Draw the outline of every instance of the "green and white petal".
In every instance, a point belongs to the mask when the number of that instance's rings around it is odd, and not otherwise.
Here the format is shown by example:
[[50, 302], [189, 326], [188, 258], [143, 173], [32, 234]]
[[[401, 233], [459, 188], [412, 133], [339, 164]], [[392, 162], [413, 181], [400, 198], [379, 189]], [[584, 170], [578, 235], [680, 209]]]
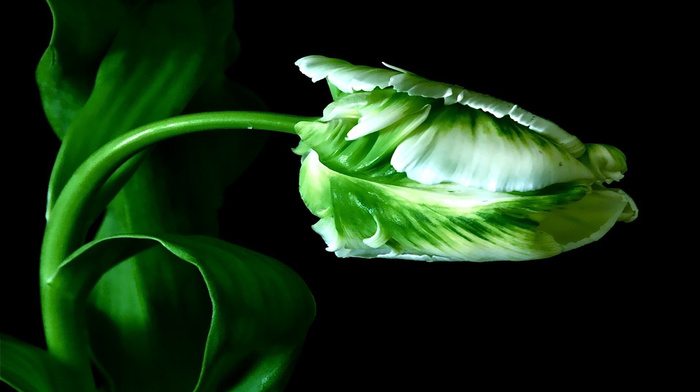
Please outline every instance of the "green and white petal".
[[562, 251], [574, 249], [598, 240], [604, 236], [613, 226], [617, 221], [629, 222], [635, 219], [638, 211], [635, 203], [626, 193], [618, 189], [608, 189], [601, 187], [595, 189], [582, 199], [564, 206], [550, 213], [540, 225], [540, 229], [552, 235], [555, 240], [563, 245]]
[[394, 71], [387, 70], [364, 66], [356, 66], [344, 60], [328, 58], [323, 56], [313, 55], [301, 58], [295, 62], [302, 73], [310, 77], [314, 83], [325, 78], [326, 79], [344, 93], [351, 93], [357, 91], [370, 91], [378, 87], [383, 88], [389, 87], [391, 77], [398, 73]]
[[300, 154], [300, 150], [305, 150], [299, 155], [302, 155], [302, 163], [300, 171], [299, 191], [303, 201], [311, 213], [320, 218], [324, 218], [332, 215], [332, 206], [330, 197], [319, 197], [319, 195], [331, 195], [329, 177], [324, 173], [325, 167], [321, 165], [305, 163], [308, 156], [312, 156], [312, 160], [317, 160], [319, 156], [312, 150], [306, 149], [302, 142], [294, 151]]
[[404, 71], [392, 77], [389, 84], [394, 90], [408, 94], [410, 96], [415, 96], [436, 99], [444, 99], [446, 104], [453, 104], [459, 100], [457, 99], [459, 92], [464, 89], [457, 86], [432, 81], [418, 76], [414, 74]]
[[[372, 100], [371, 103], [363, 107], [358, 108], [360, 115], [358, 122], [346, 135], [346, 140], [354, 140], [375, 132], [385, 129], [415, 114], [419, 114], [424, 120], [431, 107], [425, 100], [412, 98], [392, 93], [390, 96], [380, 100]], [[386, 90], [379, 90], [371, 95], [385, 95]]]
[[[448, 184], [430, 186], [414, 183], [389, 184], [376, 182], [335, 172], [324, 166], [311, 150], [303, 160], [300, 187], [304, 200], [327, 200], [330, 209], [324, 208], [319, 221], [313, 228], [325, 239], [329, 250], [339, 257], [395, 258], [434, 261], [438, 260], [451, 261], [526, 260], [549, 257], [600, 238], [620, 217], [630, 204], [619, 192], [602, 189], [593, 191], [587, 186], [570, 183], [557, 185], [538, 191], [523, 193], [500, 193]], [[310, 176], [322, 176], [322, 180]], [[319, 209], [309, 206], [312, 211]]]
[[627, 168], [626, 158], [623, 152], [615, 147], [603, 144], [586, 144], [586, 152], [579, 158], [581, 162], [587, 166], [596, 177], [597, 180], [609, 184], [615, 181], [619, 181], [623, 178]]
[[[343, 96], [327, 106], [321, 119], [315, 122], [297, 124], [297, 132], [302, 140], [319, 153], [322, 162], [343, 173], [358, 172], [372, 166], [390, 164], [394, 171], [404, 173], [411, 179], [426, 184], [449, 182], [496, 191], [527, 191], [542, 188], [555, 183], [579, 180], [592, 182], [595, 178], [588, 168], [553, 140], [507, 119], [500, 119], [482, 111], [456, 105], [446, 106], [440, 103], [430, 104], [431, 100], [423, 97], [414, 97], [388, 89], [378, 89], [371, 92], [359, 92]], [[389, 156], [391, 161], [379, 161]]]
[[[424, 99], [415, 99], [391, 90], [377, 90], [370, 93], [357, 93], [348, 95], [329, 105], [324, 112], [324, 116], [320, 121], [301, 122], [296, 125], [295, 130], [303, 142], [318, 153], [322, 162], [337, 171], [351, 175], [376, 177], [383, 176], [395, 177], [396, 171], [390, 164], [391, 157], [398, 145], [402, 142], [419, 126], [424, 122], [430, 112], [430, 106], [426, 104]], [[354, 131], [366, 133], [357, 139], [349, 140]], [[396, 99], [387, 99], [396, 95], [400, 96]]]
[[459, 86], [429, 80], [399, 68], [387, 65], [391, 70], [373, 68], [365, 66], [357, 66], [343, 60], [329, 58], [322, 56], [314, 55], [299, 59], [295, 64], [299, 67], [301, 72], [310, 77], [314, 82], [326, 78], [332, 84], [345, 93], [351, 93], [357, 91], [371, 91], [376, 88], [384, 89], [390, 87], [396, 91], [406, 93], [411, 96], [416, 96], [434, 99], [442, 99], [447, 106], [455, 103], [489, 113], [498, 118], [506, 117], [527, 128], [555, 140], [563, 148], [575, 157], [579, 156], [584, 152], [585, 148], [578, 138], [570, 134], [557, 125], [550, 121], [537, 116], [514, 104], [480, 93], [471, 91]]
[[397, 171], [406, 173], [409, 178], [424, 184], [436, 184], [442, 182], [450, 182], [499, 192], [536, 190], [557, 183], [580, 180], [593, 182], [594, 176], [587, 167], [551, 139], [506, 119], [499, 119], [478, 110], [452, 106], [434, 110], [433, 114], [397, 148], [390, 162]]

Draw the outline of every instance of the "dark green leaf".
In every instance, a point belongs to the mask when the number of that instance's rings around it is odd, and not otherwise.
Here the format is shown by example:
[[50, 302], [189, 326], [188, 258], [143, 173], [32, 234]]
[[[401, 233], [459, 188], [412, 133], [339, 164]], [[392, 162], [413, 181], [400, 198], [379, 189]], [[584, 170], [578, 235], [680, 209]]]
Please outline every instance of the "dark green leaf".
[[[232, 0], [102, 1], [50, 0], [55, 22], [52, 42], [36, 72], [46, 113], [55, 131], [63, 141], [49, 185], [49, 210], [67, 180], [79, 164], [96, 149], [112, 138], [142, 124], [184, 112], [261, 109], [260, 101], [251, 93], [224, 77], [224, 72], [237, 55], [237, 41], [232, 29]], [[94, 355], [116, 380], [128, 375], [134, 386], [148, 391], [148, 382], [173, 373], [195, 381], [197, 373], [187, 373], [202, 356], [211, 312], [208, 294], [203, 282], [191, 279], [196, 270], [192, 265], [181, 263], [168, 251], [158, 247], [138, 255], [108, 272], [90, 295], [89, 320], [93, 328]], [[100, 193], [95, 205], [104, 205], [114, 197], [107, 210], [98, 237], [137, 232], [217, 235], [216, 218], [224, 190], [245, 168], [260, 149], [265, 137], [259, 133], [217, 132], [170, 140], [136, 158], [114, 175]], [[80, 218], [88, 225], [99, 212], [97, 207]], [[124, 361], [135, 365], [125, 374], [121, 374]], [[168, 363], [154, 369], [152, 363]], [[108, 336], [111, 344], [103, 344]]]
[[[305, 284], [292, 270], [273, 259], [240, 247], [210, 237], [167, 237], [163, 245], [176, 255], [198, 267], [208, 287], [212, 300], [212, 326], [208, 338], [199, 388], [203, 391], [227, 387], [220, 382], [228, 381], [232, 390], [279, 391], [286, 383], [291, 368], [315, 313], [313, 297]], [[232, 378], [241, 368], [247, 369], [240, 379]]]
[[[124, 358], [125, 346], [130, 362], [143, 364], [142, 383], [152, 377], [149, 363], [168, 361], [172, 367], [164, 373], [183, 373], [192, 368], [192, 361], [200, 357], [211, 311], [206, 290], [201, 282], [192, 280], [193, 266], [183, 263], [173, 263], [174, 257], [164, 249], [154, 249], [134, 257], [106, 274], [91, 295], [91, 320], [95, 330], [94, 341], [104, 341], [109, 336], [117, 336], [121, 344], [96, 347], [96, 356], [115, 372], [120, 371], [119, 363], [111, 363], [117, 358]], [[251, 145], [245, 136], [255, 136], [245, 132], [228, 132], [224, 131], [190, 136], [166, 142], [149, 151], [136, 172], [109, 206], [99, 233], [99, 237], [136, 232], [172, 232], [217, 235], [217, 214], [225, 189], [256, 151], [255, 144]], [[182, 352], [196, 353], [188, 357], [170, 351], [176, 347]], [[164, 331], [154, 335], [150, 327], [156, 325]]]
[[[152, 236], [131, 235], [108, 238], [85, 245], [60, 266], [51, 284], [66, 290], [81, 301], [104, 272], [118, 264], [120, 259], [155, 245], [174, 256], [174, 262], [186, 261], [202, 278], [211, 300], [211, 314], [205, 319], [209, 324], [208, 334], [199, 356], [186, 350], [189, 336], [183, 334], [167, 350], [171, 355], [190, 356], [198, 366], [185, 372], [173, 372], [168, 363], [158, 362], [150, 363], [146, 369], [138, 369], [140, 362], [131, 362], [132, 353], [124, 353], [125, 347], [114, 351], [117, 358], [111, 358], [112, 367], [105, 367], [109, 373], [116, 366], [122, 367], [116, 374], [109, 374], [117, 390], [142, 391], [190, 391], [198, 378], [190, 378], [193, 373], [199, 374], [198, 391], [274, 391], [281, 390], [285, 384], [315, 312], [313, 297], [302, 279], [292, 270], [274, 259], [211, 237], [170, 235]], [[103, 335], [104, 340], [93, 341], [93, 350], [100, 346], [118, 346], [122, 344], [118, 337]], [[168, 332], [168, 327], [177, 329], [178, 325], [148, 325], [152, 336]], [[146, 343], [140, 352], [149, 356], [148, 350], [160, 348]], [[147, 373], [151, 376], [144, 385], [139, 373]], [[120, 331], [128, 331], [130, 326], [125, 323]], [[190, 281], [196, 280], [196, 273], [190, 276]], [[193, 322], [184, 316], [181, 322]], [[158, 314], [159, 309], [155, 308], [150, 311]]]
[[8, 336], [0, 334], [0, 379], [18, 391], [25, 392], [35, 392], [58, 391], [60, 387], [60, 379], [65, 380], [59, 364], [52, 359], [46, 351]]
[[69, 124], [85, 103], [93, 87], [98, 66], [117, 32], [122, 21], [132, 6], [132, 2], [117, 0], [47, 0], [53, 15], [54, 26], [50, 44], [41, 59], [37, 68], [36, 77], [46, 115], [57, 136], [62, 139], [67, 131]]
[[[237, 42], [232, 29], [232, 0], [109, 1], [50, 0], [55, 22], [52, 42], [36, 73], [45, 110], [55, 131], [64, 140], [49, 185], [49, 209], [68, 178], [83, 160], [106, 141], [139, 125], [184, 112], [262, 108], [255, 95], [224, 78], [224, 72], [236, 56]], [[184, 374], [202, 353], [211, 310], [206, 288], [202, 282], [191, 279], [194, 267], [184, 263], [173, 263], [174, 257], [162, 249], [155, 249], [137, 256], [109, 272], [92, 293], [89, 319], [95, 331], [92, 341], [101, 342], [103, 334], [119, 344], [96, 346], [95, 354], [109, 372], [118, 376], [121, 360], [137, 364], [131, 371], [131, 379], [145, 381], [154, 377], [149, 364], [166, 361], [171, 364], [168, 373]], [[114, 175], [100, 193], [95, 205], [104, 206], [123, 187], [108, 208], [98, 236], [138, 232], [171, 232], [215, 235], [218, 227], [216, 218], [224, 190], [245, 168], [259, 150], [265, 137], [258, 133], [218, 132], [171, 140], [136, 158]], [[101, 210], [97, 207], [81, 217], [87, 226]], [[171, 349], [177, 345], [193, 355], [179, 355]], [[120, 355], [126, 351], [131, 357]]]
[[237, 42], [231, 28], [233, 19], [232, 2], [228, 0], [205, 1], [181, 0], [130, 2], [105, 1], [114, 10], [104, 26], [95, 26], [95, 20], [100, 20], [103, 11], [80, 1], [55, 0], [50, 3], [54, 11], [55, 29], [51, 44], [39, 66], [37, 76], [46, 112], [55, 131], [63, 140], [49, 185], [49, 210], [67, 180], [82, 161], [107, 141], [140, 125], [179, 114], [194, 100], [196, 109], [212, 110], [223, 109], [248, 109], [255, 106], [250, 102], [240, 107], [230, 105], [252, 100], [242, 96], [240, 88], [228, 89], [234, 100], [225, 100], [213, 107], [203, 107], [202, 102], [213, 102], [212, 98], [206, 99], [207, 95], [221, 96], [218, 90], [225, 90], [223, 72], [235, 57]]
[[[45, 112], [50, 123], [59, 138], [63, 139], [72, 120], [84, 105], [94, 86], [98, 70], [106, 54], [125, 49], [117, 39], [116, 48], [110, 47], [120, 31], [134, 22], [145, 22], [143, 14], [147, 12], [157, 13], [156, 18], [166, 22], [170, 19], [171, 26], [149, 24], [143, 32], [156, 34], [139, 35], [139, 40], [146, 41], [144, 45], [158, 44], [158, 34], [171, 33], [177, 29], [200, 27], [193, 24], [182, 23], [183, 14], [177, 15], [178, 4], [191, 4], [204, 3], [194, 0], [176, 0], [160, 1], [161, 5], [153, 1], [115, 0], [46, 0], [52, 11], [54, 25], [50, 44], [38, 64], [36, 76]], [[211, 23], [206, 26], [210, 41], [225, 45], [216, 49], [224, 56], [222, 60], [212, 62], [225, 67], [237, 56], [238, 48], [234, 33], [230, 30], [231, 22], [231, 1], [213, 0], [201, 5], [205, 18]], [[166, 38], [162, 43], [164, 47], [172, 46], [173, 41]], [[193, 13], [191, 19], [196, 20], [197, 13]], [[126, 49], [133, 50], [138, 48], [132, 47]]]

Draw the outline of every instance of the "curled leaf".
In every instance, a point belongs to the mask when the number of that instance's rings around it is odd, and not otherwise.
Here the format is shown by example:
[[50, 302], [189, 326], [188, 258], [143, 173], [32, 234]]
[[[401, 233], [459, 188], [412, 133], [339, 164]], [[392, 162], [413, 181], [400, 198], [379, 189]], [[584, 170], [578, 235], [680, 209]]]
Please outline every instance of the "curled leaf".
[[[153, 247], [161, 248], [173, 255], [178, 262], [185, 262], [195, 267], [205, 284], [211, 300], [211, 318], [205, 345], [195, 372], [199, 379], [188, 379], [189, 373], [167, 373], [168, 364], [152, 363], [149, 369], [153, 374], [163, 373], [164, 378], [153, 378], [149, 385], [135, 385], [133, 390], [191, 390], [196, 386], [195, 391], [224, 390], [236, 386], [262, 391], [278, 391], [286, 382], [315, 313], [314, 300], [307, 286], [295, 272], [281, 263], [263, 255], [211, 237], [171, 235], [152, 236], [123, 235], [92, 242], [79, 249], [61, 265], [49, 282], [59, 292], [83, 301], [105, 272], [116, 266], [125, 258]], [[115, 378], [113, 374], [106, 374], [119, 390], [134, 384], [129, 380]], [[129, 369], [137, 364], [114, 359], [124, 370], [119, 372], [120, 377], [129, 377]], [[177, 346], [171, 349], [177, 355], [193, 355], [189, 352], [179, 352]], [[108, 341], [97, 341], [93, 345], [115, 344]], [[165, 333], [158, 329], [152, 333]]]

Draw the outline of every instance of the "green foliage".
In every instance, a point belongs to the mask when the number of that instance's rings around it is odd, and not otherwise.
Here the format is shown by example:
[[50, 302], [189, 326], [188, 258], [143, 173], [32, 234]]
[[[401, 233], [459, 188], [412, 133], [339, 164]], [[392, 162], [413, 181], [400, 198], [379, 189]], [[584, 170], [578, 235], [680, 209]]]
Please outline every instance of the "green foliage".
[[[224, 72], [235, 58], [237, 50], [235, 34], [232, 30], [233, 14], [231, 1], [204, 1], [180, 0], [133, 2], [127, 1], [102, 1], [99, 7], [92, 1], [50, 1], [54, 17], [54, 31], [51, 43], [37, 68], [37, 78], [45, 111], [55, 132], [63, 141], [49, 187], [49, 210], [68, 178], [84, 159], [107, 141], [140, 125], [185, 112], [230, 109], [259, 109], [261, 105], [252, 94], [237, 84], [224, 79]], [[234, 146], [245, 140], [246, 147], [240, 150], [241, 161], [231, 164], [240, 166], [258, 150], [262, 137], [227, 135], [225, 140], [206, 138], [197, 142], [208, 155], [218, 143]], [[201, 162], [201, 154], [181, 161], [196, 166]], [[206, 164], [217, 166], [216, 158]], [[236, 174], [222, 168], [229, 175]]]
[[[66, 243], [44, 242], [45, 253], [63, 257], [85, 241], [89, 242], [60, 265], [42, 259], [42, 287], [42, 297], [48, 352], [3, 336], [3, 380], [22, 391], [92, 390], [92, 370], [84, 364], [91, 361], [98, 374], [97, 386], [112, 391], [155, 391], [282, 390], [315, 312], [313, 298], [302, 279], [280, 262], [215, 238], [218, 234], [217, 214], [225, 189], [235, 181], [261, 149], [265, 138], [259, 131], [209, 132], [166, 140], [134, 156], [124, 164], [106, 171], [111, 177], [78, 184], [71, 192], [97, 193], [70, 215], [59, 209], [72, 203], [55, 204], [71, 179], [97, 150], [133, 129], [180, 114], [221, 111], [258, 110], [265, 107], [253, 93], [224, 75], [239, 51], [234, 30], [232, 0], [101, 1], [48, 0], [55, 21], [51, 42], [38, 66], [36, 76], [46, 117], [62, 143], [49, 181], [47, 219], [65, 221]], [[82, 238], [87, 228], [94, 227], [93, 238]]]
[[0, 334], [0, 353], [2, 357], [1, 364], [0, 379], [21, 392], [42, 392], [55, 390], [59, 383], [66, 383], [66, 370], [53, 358], [46, 351], [8, 336]]
[[[118, 376], [109, 372], [133, 354], [115, 355], [99, 365], [116, 390], [191, 390], [197, 384], [197, 391], [205, 391], [227, 389], [241, 391], [250, 389], [270, 391], [279, 390], [284, 384], [314, 315], [315, 307], [312, 295], [303, 280], [292, 270], [276, 260], [212, 237], [172, 235], [163, 234], [158, 236], [126, 235], [97, 240], [85, 245], [65, 261], [50, 280], [52, 286], [64, 288], [63, 293], [82, 302], [106, 271], [119, 265], [127, 256], [158, 249], [172, 256], [175, 263], [192, 267], [189, 283], [203, 283], [212, 304], [208, 309], [206, 339], [198, 356], [187, 350], [189, 335], [172, 336], [177, 340], [173, 347], [159, 347], [173, 355], [190, 357], [196, 371], [193, 379], [191, 372], [173, 373], [171, 364], [164, 362], [139, 363], [146, 369], [130, 364], [127, 371], [120, 369]], [[150, 336], [175, 335], [179, 327], [174, 319], [172, 324], [146, 323]], [[100, 342], [115, 352], [125, 351], [121, 341], [113, 339]], [[152, 349], [159, 349], [152, 343], [144, 342], [144, 348], [133, 347], [139, 353], [153, 358]], [[152, 308], [149, 316], [158, 320], [158, 312], [168, 312], [169, 308]], [[181, 287], [180, 297], [188, 295], [187, 287]], [[91, 333], [99, 333], [99, 329], [91, 329]]]
[[319, 221], [314, 227], [337, 256], [463, 261], [520, 260], [548, 257], [596, 241], [618, 221], [632, 221], [637, 215], [636, 205], [623, 191], [603, 186], [620, 179], [627, 168], [624, 154], [613, 146], [583, 143], [551, 122], [512, 104], [453, 85], [430, 81], [395, 67], [374, 69], [320, 56], [307, 56], [296, 63], [314, 81], [327, 78], [333, 99], [319, 119], [259, 112], [264, 106], [253, 93], [225, 75], [238, 54], [232, 0], [47, 0], [55, 19], [52, 39], [37, 68], [36, 78], [46, 116], [61, 144], [48, 185], [47, 223], [41, 255], [40, 274], [42, 310], [47, 351], [1, 335], [2, 381], [20, 391], [183, 391], [283, 391], [315, 314], [314, 299], [302, 278], [277, 260], [218, 239], [217, 213], [225, 192], [261, 150], [265, 136], [252, 128], [299, 134], [302, 163], [299, 187], [303, 201]]

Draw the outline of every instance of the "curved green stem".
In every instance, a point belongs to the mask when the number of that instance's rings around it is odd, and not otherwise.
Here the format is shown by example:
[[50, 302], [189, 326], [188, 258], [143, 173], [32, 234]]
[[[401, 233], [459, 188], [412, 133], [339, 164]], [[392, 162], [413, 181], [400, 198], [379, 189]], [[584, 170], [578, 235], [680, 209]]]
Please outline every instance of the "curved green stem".
[[84, 306], [62, 290], [49, 284], [51, 277], [62, 262], [83, 243], [86, 229], [85, 224], [77, 219], [89, 204], [93, 195], [97, 192], [114, 171], [135, 154], [159, 142], [176, 136], [210, 130], [235, 129], [259, 129], [294, 134], [295, 123], [309, 119], [304, 117], [258, 112], [229, 111], [193, 114], [175, 117], [142, 126], [107, 143], [87, 159], [75, 172], [63, 189], [56, 202], [48, 219], [42, 246], [40, 270], [42, 313], [48, 350], [58, 359], [75, 372], [75, 391], [87, 391], [94, 390], [90, 367], [88, 340], [84, 317]]

